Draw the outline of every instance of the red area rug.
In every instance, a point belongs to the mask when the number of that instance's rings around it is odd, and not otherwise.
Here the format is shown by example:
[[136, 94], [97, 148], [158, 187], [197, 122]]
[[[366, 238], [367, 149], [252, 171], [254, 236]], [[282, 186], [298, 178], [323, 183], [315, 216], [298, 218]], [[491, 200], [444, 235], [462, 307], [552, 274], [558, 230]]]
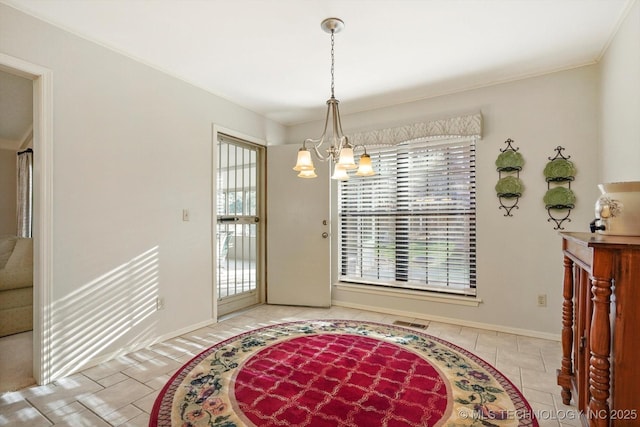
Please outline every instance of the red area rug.
[[530, 407], [516, 387], [492, 366], [465, 350], [447, 342], [420, 332], [396, 326], [357, 321], [319, 320], [281, 324], [258, 329], [229, 339], [210, 348], [193, 359], [178, 371], [161, 391], [151, 413], [150, 426], [204, 426], [227, 427], [254, 426], [364, 427], [455, 426], [539, 426]]

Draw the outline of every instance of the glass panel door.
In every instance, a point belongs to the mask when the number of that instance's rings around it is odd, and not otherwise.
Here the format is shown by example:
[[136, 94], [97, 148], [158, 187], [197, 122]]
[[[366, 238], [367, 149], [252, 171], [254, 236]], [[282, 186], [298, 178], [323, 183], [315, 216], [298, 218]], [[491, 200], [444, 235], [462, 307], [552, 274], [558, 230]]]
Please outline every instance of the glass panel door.
[[261, 167], [263, 147], [222, 134], [218, 134], [217, 195], [217, 274], [218, 316], [261, 302], [261, 297], [261, 240], [261, 196], [262, 190]]

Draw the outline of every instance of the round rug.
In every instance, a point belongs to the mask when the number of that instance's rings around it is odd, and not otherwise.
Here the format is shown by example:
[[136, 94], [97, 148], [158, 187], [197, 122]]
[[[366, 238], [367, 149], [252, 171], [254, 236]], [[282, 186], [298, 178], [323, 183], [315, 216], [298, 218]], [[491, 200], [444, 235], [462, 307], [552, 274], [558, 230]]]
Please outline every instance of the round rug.
[[435, 425], [443, 416], [450, 400], [446, 387], [447, 382], [430, 363], [415, 353], [393, 344], [364, 336], [332, 334], [322, 334], [296, 338], [272, 345], [256, 353], [239, 370], [232, 383], [234, 390], [230, 393], [247, 424], [264, 426], [271, 425], [330, 426], [341, 425], [371, 426], [382, 425]]
[[227, 427], [254, 426], [364, 427], [381, 426], [539, 426], [529, 405], [515, 386], [491, 365], [469, 352], [448, 342], [426, 334], [398, 326], [368, 322], [335, 320], [316, 320], [273, 325], [245, 333], [226, 340], [204, 351], [182, 367], [163, 388], [157, 398], [150, 417], [150, 426], [204, 426]]

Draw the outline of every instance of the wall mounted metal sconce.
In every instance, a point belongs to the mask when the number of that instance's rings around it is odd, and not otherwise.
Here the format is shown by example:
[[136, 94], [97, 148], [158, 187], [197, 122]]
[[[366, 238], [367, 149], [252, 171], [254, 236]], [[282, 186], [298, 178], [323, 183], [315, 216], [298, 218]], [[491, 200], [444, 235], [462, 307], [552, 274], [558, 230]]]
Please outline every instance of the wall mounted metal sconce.
[[564, 156], [561, 152], [565, 150], [561, 146], [555, 147], [556, 155], [547, 159], [551, 160], [547, 163], [543, 172], [547, 183], [548, 189], [543, 199], [549, 216], [547, 221], [556, 223], [554, 230], [565, 230], [562, 226], [563, 222], [571, 222], [570, 217], [571, 211], [575, 206], [576, 197], [571, 188], [571, 182], [575, 180], [576, 170], [575, 165], [568, 159], [572, 156]]
[[495, 161], [496, 167], [499, 175], [499, 179], [495, 187], [498, 199], [500, 204], [499, 209], [505, 209], [505, 216], [514, 216], [510, 213], [514, 208], [519, 209], [517, 205], [525, 187], [519, 177], [519, 173], [522, 169], [524, 162], [522, 155], [518, 152], [519, 148], [512, 147], [513, 140], [510, 138], [505, 141], [507, 147], [499, 150], [501, 153]]

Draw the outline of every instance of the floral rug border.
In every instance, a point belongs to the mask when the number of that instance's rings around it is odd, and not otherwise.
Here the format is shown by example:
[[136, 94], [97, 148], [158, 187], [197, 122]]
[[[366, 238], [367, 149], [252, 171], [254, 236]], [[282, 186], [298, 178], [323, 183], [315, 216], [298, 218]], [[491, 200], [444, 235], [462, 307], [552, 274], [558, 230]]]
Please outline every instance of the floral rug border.
[[[154, 404], [150, 418], [150, 426], [171, 426], [175, 393], [190, 373], [201, 363], [218, 351], [233, 343], [240, 344], [240, 348], [235, 347], [226, 352], [231, 356], [239, 351], [250, 352], [268, 345], [272, 342], [299, 335], [318, 333], [330, 333], [359, 334], [394, 343], [419, 354], [439, 369], [440, 366], [427, 357], [426, 350], [433, 347], [434, 342], [463, 356], [469, 360], [460, 360], [436, 347], [436, 356], [441, 358], [452, 357], [456, 367], [466, 369], [465, 375], [460, 375], [459, 381], [447, 376], [450, 386], [457, 388], [456, 407], [458, 417], [453, 417], [445, 425], [449, 427], [468, 426], [501, 426], [538, 427], [538, 423], [529, 404], [515, 385], [491, 364], [469, 351], [443, 339], [415, 330], [395, 325], [367, 321], [336, 319], [316, 319], [281, 323], [264, 326], [239, 334], [213, 345], [193, 358], [178, 370], [161, 390]], [[492, 412], [492, 399], [504, 392], [514, 407]], [[221, 412], [214, 422], [207, 425], [219, 427], [234, 427], [238, 425]], [[273, 331], [275, 336], [266, 340], [247, 339], [254, 335], [258, 335], [269, 330]], [[489, 384], [490, 379], [495, 380], [498, 386]], [[460, 398], [461, 393], [467, 393], [468, 397]], [[227, 368], [231, 370], [237, 368], [238, 364]], [[483, 370], [492, 377], [487, 379]]]

